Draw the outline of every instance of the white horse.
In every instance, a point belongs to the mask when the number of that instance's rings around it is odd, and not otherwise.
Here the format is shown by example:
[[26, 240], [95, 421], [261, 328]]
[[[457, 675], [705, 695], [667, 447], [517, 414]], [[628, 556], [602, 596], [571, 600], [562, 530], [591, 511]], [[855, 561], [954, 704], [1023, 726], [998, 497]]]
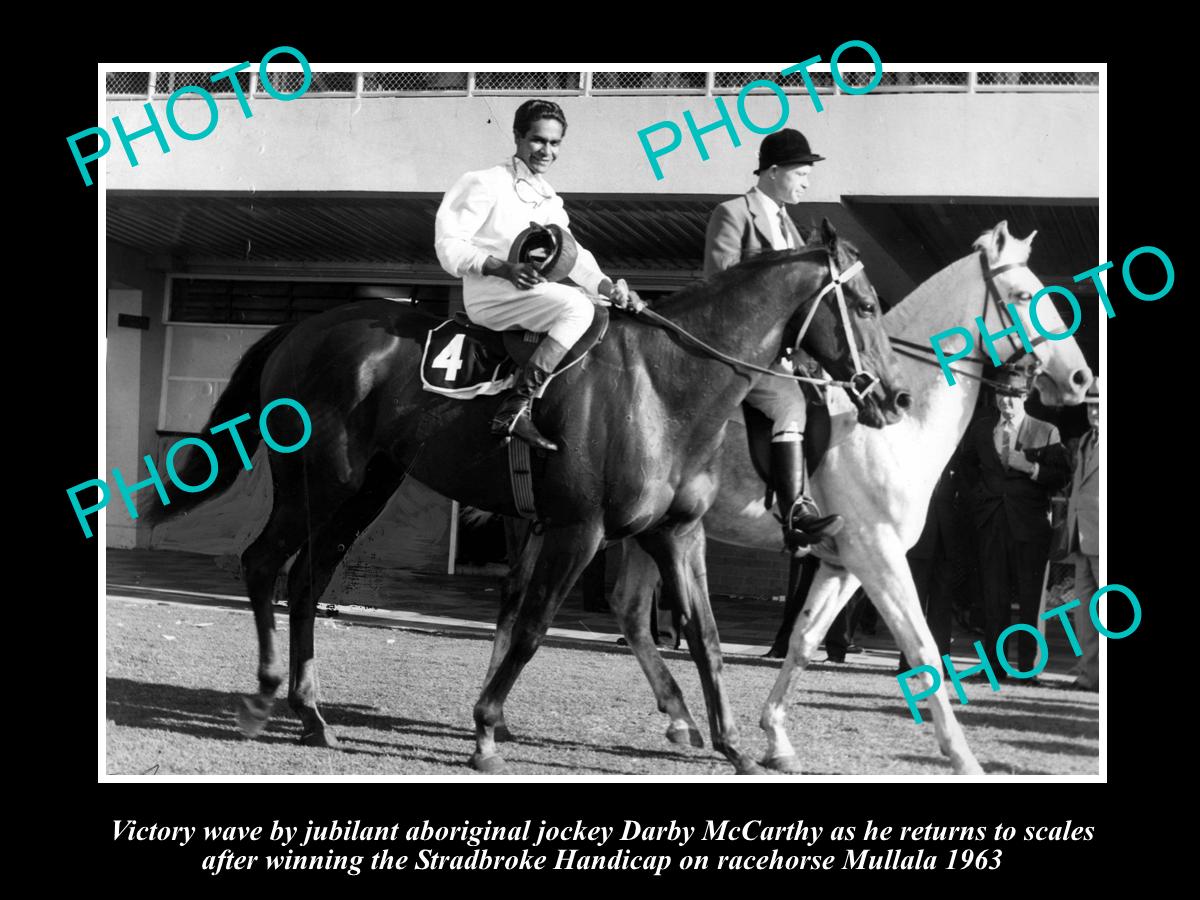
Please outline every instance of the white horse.
[[[920, 537], [934, 486], [966, 430], [978, 399], [979, 381], [959, 374], [951, 387], [941, 369], [907, 357], [902, 360], [903, 378], [914, 398], [906, 418], [883, 430], [855, 428], [838, 409], [845, 406], [839, 395], [831, 404], [834, 416], [831, 446], [813, 482], [824, 509], [833, 497], [847, 524], [837, 537], [837, 555], [815, 550], [823, 560], [794, 628], [785, 661], [762, 712], [761, 723], [769, 741], [765, 765], [787, 772], [800, 772], [800, 763], [786, 732], [786, 702], [797, 676], [809, 663], [831, 623], [861, 582], [912, 666], [928, 665], [941, 672], [940, 654], [924, 619], [905, 553]], [[1023, 240], [1012, 237], [1004, 221], [974, 244], [979, 253], [960, 259], [925, 282], [884, 317], [889, 336], [927, 347], [930, 337], [954, 325], [969, 327], [982, 314], [989, 334], [998, 334], [1008, 323], [1001, 320], [1000, 306], [1012, 303], [1028, 336], [1037, 334], [1029, 320], [1029, 301], [1043, 286], [1026, 265], [1035, 231]], [[1033, 352], [1044, 368], [1034, 384], [1046, 405], [1078, 405], [1093, 377], [1073, 338], [1037, 343]], [[929, 699], [939, 746], [959, 774], [983, 774], [952, 711], [945, 682]], [[1036, 316], [1048, 334], [1061, 334], [1066, 330], [1052, 303], [1042, 300]], [[973, 374], [988, 375], [992, 366], [979, 342], [967, 361]], [[1018, 356], [1023, 350], [1015, 338], [996, 348], [1002, 359]], [[920, 676], [925, 688], [933, 679], [927, 674]], [[993, 286], [999, 303], [988, 300]]]
[[[941, 671], [940, 656], [924, 618], [905, 554], [921, 535], [933, 488], [966, 430], [977, 402], [980, 381], [957, 373], [952, 387], [930, 353], [927, 363], [907, 356], [901, 358], [902, 381], [912, 393], [913, 403], [904, 419], [883, 429], [857, 428], [848, 400], [839, 392], [831, 394], [832, 436], [824, 461], [812, 479], [812, 491], [823, 509], [837, 509], [846, 518], [835, 555], [819, 547], [814, 552], [823, 560], [792, 633], [788, 654], [761, 716], [769, 747], [763, 765], [798, 774], [801, 765], [786, 732], [786, 699], [798, 675], [808, 664], [829, 627], [858, 585], [862, 583], [913, 667], [924, 664]], [[989, 334], [1001, 332], [1000, 304], [1013, 304], [1029, 337], [1037, 334], [1028, 319], [1029, 300], [1043, 286], [1026, 265], [1035, 232], [1023, 240], [1013, 238], [1003, 222], [975, 242], [976, 251], [931, 277], [883, 317], [890, 338], [928, 348], [930, 337], [956, 325], [974, 330], [975, 316], [983, 316]], [[647, 605], [658, 574], [651, 559], [627, 541], [625, 566], [610, 602], [670, 724], [667, 735], [673, 742], [701, 745], [700, 734], [646, 629]], [[741, 430], [726, 437], [717, 499], [703, 520], [709, 538], [741, 546], [773, 548], [780, 546], [779, 524], [763, 502], [763, 487], [752, 466]], [[1044, 367], [1035, 384], [1047, 406], [1080, 404], [1093, 377], [1074, 339], [1036, 342], [1033, 353]], [[929, 698], [940, 748], [961, 775], [982, 773], [956, 720], [944, 684]], [[978, 343], [972, 355], [954, 364], [958, 371], [987, 376], [995, 370]], [[1041, 300], [1036, 317], [1049, 334], [1063, 333], [1065, 327], [1051, 303]], [[1006, 361], [1024, 352], [1016, 338], [998, 340], [997, 353]], [[927, 688], [931, 676], [920, 676]]]

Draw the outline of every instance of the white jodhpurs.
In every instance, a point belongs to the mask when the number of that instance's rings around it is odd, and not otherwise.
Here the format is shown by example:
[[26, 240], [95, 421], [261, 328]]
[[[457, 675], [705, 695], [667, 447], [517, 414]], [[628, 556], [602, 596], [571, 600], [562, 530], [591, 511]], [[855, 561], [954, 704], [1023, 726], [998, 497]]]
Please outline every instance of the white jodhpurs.
[[566, 348], [572, 347], [590, 327], [594, 317], [594, 304], [580, 289], [559, 283], [547, 282], [525, 291], [516, 289], [506, 279], [490, 276], [464, 279], [464, 306], [468, 316], [474, 323], [499, 331], [521, 328], [536, 332], [545, 332]]

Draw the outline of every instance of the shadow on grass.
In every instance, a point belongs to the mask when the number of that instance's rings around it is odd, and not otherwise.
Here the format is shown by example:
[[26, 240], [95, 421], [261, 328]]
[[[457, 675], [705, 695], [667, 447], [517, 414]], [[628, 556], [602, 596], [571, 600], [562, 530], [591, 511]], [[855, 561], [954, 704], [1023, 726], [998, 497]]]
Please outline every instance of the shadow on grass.
[[1007, 740], [1002, 743], [1026, 750], [1058, 754], [1066, 754], [1089, 757], [1099, 757], [1099, 748], [1095, 746], [1089, 746], [1063, 741]]
[[[980, 763], [985, 772], [990, 775], [1040, 775], [1059, 774], [1048, 770], [1027, 768], [1007, 763], [981, 760]], [[953, 775], [953, 768], [947, 759], [939, 755], [935, 756], [923, 756], [914, 754], [896, 755], [894, 759], [907, 762], [938, 766], [944, 769], [946, 774]]]
[[[243, 697], [238, 693], [109, 677], [107, 681], [107, 719], [118, 726], [160, 730], [199, 738], [238, 743], [248, 740], [237, 727], [234, 715]], [[340, 741], [340, 752], [381, 757], [393, 757], [464, 768], [474, 742], [473, 729], [388, 715], [361, 704], [322, 704], [322, 713]], [[591, 762], [565, 763], [543, 758], [520, 758], [521, 749], [567, 751], [649, 760], [696, 761], [697, 755], [682, 748], [677, 751], [599, 744], [552, 738], [524, 737], [517, 734], [512, 742], [502, 745], [502, 751], [512, 764], [629, 775], [629, 769], [611, 768]], [[297, 745], [302, 727], [282, 697], [275, 702], [271, 723], [254, 741], [269, 745]], [[362, 729], [418, 739], [451, 740], [460, 745], [452, 750], [392, 739], [382, 740], [340, 734], [342, 729]]]
[[1062, 715], [1074, 714], [1075, 718], [1090, 721], [1098, 721], [1099, 706], [1089, 704], [1042, 700], [1034, 698], [1001, 697], [998, 693], [996, 696], [973, 699], [970, 705], [977, 706], [1014, 709], [1036, 714], [1052, 713]]
[[[991, 703], [996, 711], [989, 711], [984, 703], [975, 701], [959, 709], [955, 709], [955, 714], [964, 725], [1069, 736], [1095, 737], [1098, 733], [1098, 723], [1090, 718], [1070, 718], [1023, 711], [1019, 714], [1005, 713], [1002, 701]], [[905, 703], [872, 706], [843, 703], [813, 701], [802, 698], [790, 707], [790, 715], [800, 716], [802, 709], [816, 709], [855, 714], [874, 713], [912, 720], [912, 714]], [[931, 714], [923, 709], [922, 716], [925, 721], [931, 721]], [[878, 695], [860, 695], [867, 699], [879, 699]], [[826, 692], [833, 696], [845, 697], [849, 695]]]

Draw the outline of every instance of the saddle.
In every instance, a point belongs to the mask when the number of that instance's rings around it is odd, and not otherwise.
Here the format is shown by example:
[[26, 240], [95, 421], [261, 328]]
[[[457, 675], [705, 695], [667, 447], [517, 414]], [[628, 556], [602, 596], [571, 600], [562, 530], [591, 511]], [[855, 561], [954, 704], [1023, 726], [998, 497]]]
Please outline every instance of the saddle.
[[[546, 334], [521, 329], [499, 332], [471, 323], [465, 314], [461, 312], [442, 322], [428, 332], [420, 368], [423, 389], [457, 399], [467, 399], [498, 394], [513, 386], [517, 369], [526, 364]], [[609, 313], [607, 307], [597, 306], [591, 326], [569, 351], [552, 375], [557, 375], [575, 364], [603, 339], [609, 323]]]

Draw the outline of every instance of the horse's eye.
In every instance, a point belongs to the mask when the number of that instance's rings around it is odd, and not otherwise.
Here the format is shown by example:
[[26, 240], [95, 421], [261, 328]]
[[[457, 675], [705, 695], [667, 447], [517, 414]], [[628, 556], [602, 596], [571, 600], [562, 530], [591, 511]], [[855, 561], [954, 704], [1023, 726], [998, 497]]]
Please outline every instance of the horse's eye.
[[874, 315], [877, 306], [873, 303], [864, 301], [859, 305], [858, 312], [861, 317], [868, 317]]
[[1032, 298], [1032, 294], [1027, 291], [1016, 292], [1015, 296], [1017, 301], [1022, 303], [1030, 301]]

